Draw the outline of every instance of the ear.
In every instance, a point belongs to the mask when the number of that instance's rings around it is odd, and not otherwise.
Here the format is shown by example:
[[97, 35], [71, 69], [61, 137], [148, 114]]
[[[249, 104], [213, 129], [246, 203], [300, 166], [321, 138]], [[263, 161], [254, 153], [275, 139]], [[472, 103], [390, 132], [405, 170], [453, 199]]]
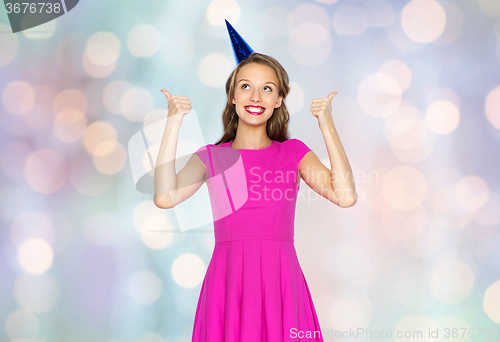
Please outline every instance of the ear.
[[275, 108], [279, 108], [281, 106], [283, 98], [284, 97], [280, 96], [279, 97], [276, 104]]
[[235, 104], [235, 99], [233, 98], [232, 100], [232, 104]]

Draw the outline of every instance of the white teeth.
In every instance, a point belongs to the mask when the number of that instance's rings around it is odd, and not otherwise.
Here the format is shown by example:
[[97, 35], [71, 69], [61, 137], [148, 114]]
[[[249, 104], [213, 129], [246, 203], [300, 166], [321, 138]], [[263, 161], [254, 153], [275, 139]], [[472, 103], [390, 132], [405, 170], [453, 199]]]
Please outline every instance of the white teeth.
[[246, 107], [246, 109], [252, 112], [257, 113], [261, 113], [265, 110], [261, 108], [262, 109], [257, 109], [250, 107]]

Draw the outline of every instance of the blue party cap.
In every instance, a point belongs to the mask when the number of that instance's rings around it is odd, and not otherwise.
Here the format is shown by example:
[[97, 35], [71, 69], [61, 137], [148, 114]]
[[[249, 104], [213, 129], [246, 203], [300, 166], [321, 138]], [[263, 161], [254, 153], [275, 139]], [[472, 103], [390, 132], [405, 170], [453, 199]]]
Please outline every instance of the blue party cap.
[[230, 24], [227, 20], [225, 20], [228, 32], [232, 43], [234, 55], [237, 63], [238, 64], [243, 60], [247, 58], [252, 52], [254, 52], [246, 42]]

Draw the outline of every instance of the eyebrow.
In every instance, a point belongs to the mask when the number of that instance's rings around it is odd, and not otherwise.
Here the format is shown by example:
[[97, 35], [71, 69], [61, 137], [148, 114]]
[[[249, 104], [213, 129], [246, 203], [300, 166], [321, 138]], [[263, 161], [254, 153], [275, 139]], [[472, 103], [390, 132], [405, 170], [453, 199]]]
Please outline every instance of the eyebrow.
[[[240, 83], [242, 81], [246, 81], [251, 83], [252, 82], [246, 79], [241, 79], [237, 82]], [[265, 82], [265, 84], [269, 84], [267, 83], [273, 84], [276, 88], [276, 84], [273, 82]]]

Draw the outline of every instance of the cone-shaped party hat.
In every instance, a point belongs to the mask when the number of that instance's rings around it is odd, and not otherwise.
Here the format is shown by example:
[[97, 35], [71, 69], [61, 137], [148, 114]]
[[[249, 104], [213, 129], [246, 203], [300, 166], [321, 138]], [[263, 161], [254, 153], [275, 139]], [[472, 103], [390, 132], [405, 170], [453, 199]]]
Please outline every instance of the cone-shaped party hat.
[[237, 64], [239, 64], [243, 60], [247, 58], [250, 54], [250, 53], [254, 52], [246, 42], [230, 24], [227, 20], [225, 20], [228, 31], [232, 44], [235, 57]]

